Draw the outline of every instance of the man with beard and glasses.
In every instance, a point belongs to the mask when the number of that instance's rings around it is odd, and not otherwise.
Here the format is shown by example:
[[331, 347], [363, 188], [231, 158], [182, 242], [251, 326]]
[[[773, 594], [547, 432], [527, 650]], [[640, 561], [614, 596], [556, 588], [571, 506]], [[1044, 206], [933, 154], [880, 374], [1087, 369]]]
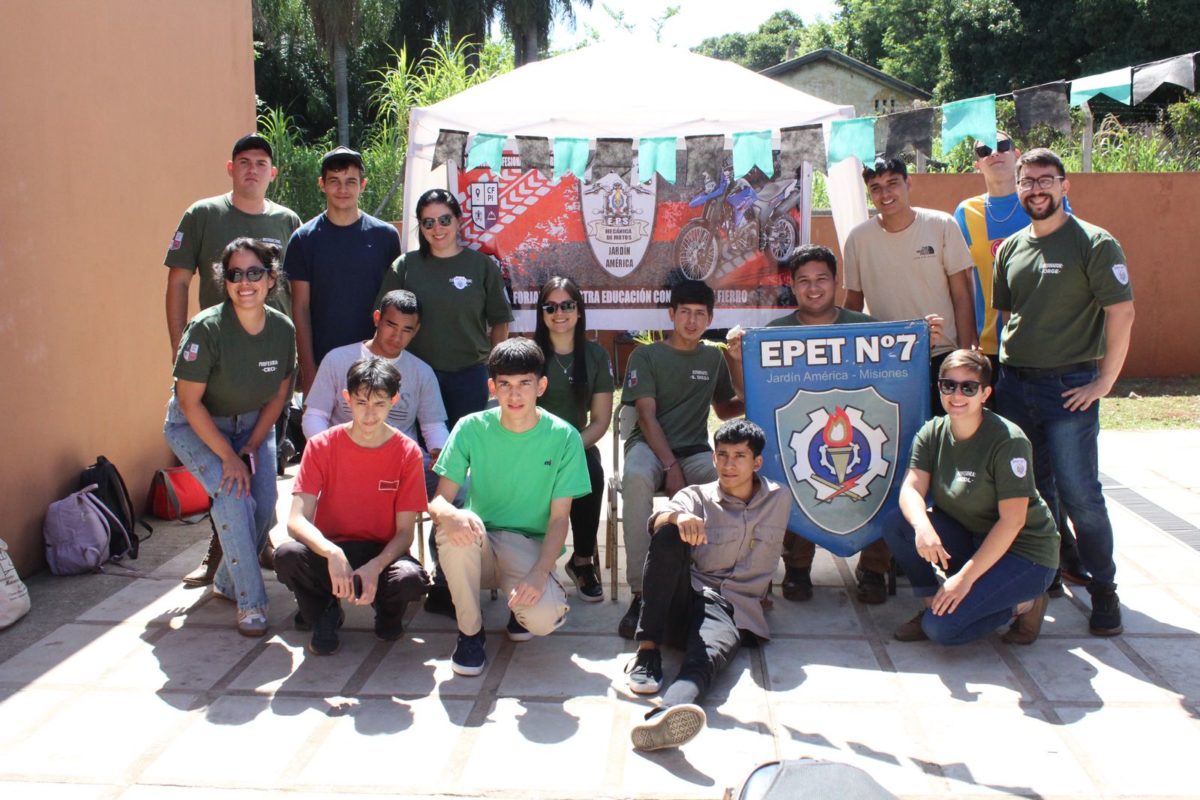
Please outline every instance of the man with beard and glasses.
[[1093, 601], [1088, 631], [1102, 637], [1122, 633], [1120, 606], [1116, 591], [1112, 528], [1098, 476], [1099, 400], [1110, 392], [1121, 370], [1128, 350], [1134, 315], [1133, 296], [1125, 256], [1118, 242], [1108, 232], [1068, 214], [1063, 204], [1070, 187], [1061, 158], [1048, 149], [1036, 148], [1018, 159], [1016, 186], [1021, 203], [1031, 220], [1030, 226], [1008, 238], [997, 253], [993, 287], [993, 306], [1007, 315], [999, 351], [1001, 373], [997, 385], [996, 411], [1020, 426], [1033, 444], [1036, 487], [1051, 508], [1058, 501], [1075, 526], [1081, 558], [1091, 577], [1087, 588]]

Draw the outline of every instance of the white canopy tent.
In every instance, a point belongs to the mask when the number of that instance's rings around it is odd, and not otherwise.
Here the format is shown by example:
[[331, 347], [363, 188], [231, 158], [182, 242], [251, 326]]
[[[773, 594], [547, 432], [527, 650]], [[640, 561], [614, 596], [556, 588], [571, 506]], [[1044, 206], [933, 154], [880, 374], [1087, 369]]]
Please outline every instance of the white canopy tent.
[[[434, 172], [432, 159], [440, 130], [546, 137], [633, 138], [675, 135], [682, 149], [685, 136], [772, 130], [777, 149], [779, 128], [824, 123], [827, 142], [832, 120], [855, 117], [853, 106], [834, 105], [733, 64], [679, 49], [622, 39], [588, 47], [521, 67], [434, 105], [411, 110], [405, 181], [404, 237], [409, 249], [415, 249], [417, 232], [410, 211], [424, 190], [447, 186], [444, 166]], [[829, 171], [827, 186], [839, 242], [843, 243], [851, 227], [868, 217], [857, 159], [847, 159]]]

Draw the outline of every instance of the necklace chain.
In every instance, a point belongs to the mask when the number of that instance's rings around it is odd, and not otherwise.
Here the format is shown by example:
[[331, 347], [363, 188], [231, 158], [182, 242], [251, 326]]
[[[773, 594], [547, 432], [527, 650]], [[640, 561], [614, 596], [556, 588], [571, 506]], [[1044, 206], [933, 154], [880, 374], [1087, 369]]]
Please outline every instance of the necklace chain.
[[1007, 216], [1001, 219], [991, 212], [992, 204], [985, 198], [985, 211], [988, 217], [993, 221], [999, 224], [1002, 224], [1010, 220], [1014, 215], [1020, 206], [1020, 202], [1014, 202], [1013, 206], [1010, 210]]
[[[554, 353], [554, 360], [562, 371], [564, 375], [568, 380], [568, 382], [573, 384], [573, 377], [568, 367], [563, 362], [558, 353]], [[573, 359], [573, 354], [570, 354], [568, 358]]]

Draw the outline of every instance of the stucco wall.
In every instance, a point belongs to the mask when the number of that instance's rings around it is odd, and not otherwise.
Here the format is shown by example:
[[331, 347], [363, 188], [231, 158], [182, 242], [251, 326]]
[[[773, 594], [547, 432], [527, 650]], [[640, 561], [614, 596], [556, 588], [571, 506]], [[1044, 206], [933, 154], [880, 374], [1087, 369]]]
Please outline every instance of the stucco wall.
[[[1070, 201], [1077, 216], [1105, 228], [1120, 241], [1127, 257], [1135, 295], [1136, 318], [1130, 350], [1123, 373], [1125, 377], [1200, 375], [1200, 267], [1191, 215], [1200, 205], [1200, 173], [1120, 174], [1079, 174], [1070, 176]], [[962, 198], [985, 191], [982, 178], [977, 175], [923, 175], [912, 175], [912, 202], [916, 205], [938, 209], [951, 213]], [[813, 240], [838, 250], [831, 217], [814, 217]]]
[[804, 65], [776, 79], [788, 86], [833, 103], [853, 105], [858, 116], [867, 116], [909, 109], [916, 98], [887, 86], [842, 65], [826, 60]]
[[79, 470], [104, 453], [122, 469], [136, 504], [142, 504], [153, 469], [174, 463], [160, 431], [170, 384], [171, 356], [164, 318], [165, 252], [182, 210], [195, 198], [229, 190], [224, 167], [233, 141], [254, 126], [254, 87], [249, 0], [106, 0], [102, 4], [69, 0], [5, 0], [0, 5], [0, 28], [6, 35], [0, 54], [0, 152], [6, 184], [0, 218], [0, 370], [6, 377], [0, 399], [4, 451], [0, 461], [0, 532], [22, 574], [42, 564], [40, 531], [47, 504], [73, 489]]

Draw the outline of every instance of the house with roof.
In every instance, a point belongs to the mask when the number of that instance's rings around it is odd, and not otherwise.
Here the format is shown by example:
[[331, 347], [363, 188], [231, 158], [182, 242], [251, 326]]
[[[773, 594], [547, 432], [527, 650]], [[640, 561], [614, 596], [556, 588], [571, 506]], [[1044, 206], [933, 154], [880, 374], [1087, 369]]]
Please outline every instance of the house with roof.
[[871, 116], [911, 109], [916, 101], [929, 101], [932, 95], [928, 92], [836, 50], [829, 48], [822, 48], [762, 70], [760, 74], [773, 78], [791, 87], [836, 104], [853, 105], [858, 116]]

